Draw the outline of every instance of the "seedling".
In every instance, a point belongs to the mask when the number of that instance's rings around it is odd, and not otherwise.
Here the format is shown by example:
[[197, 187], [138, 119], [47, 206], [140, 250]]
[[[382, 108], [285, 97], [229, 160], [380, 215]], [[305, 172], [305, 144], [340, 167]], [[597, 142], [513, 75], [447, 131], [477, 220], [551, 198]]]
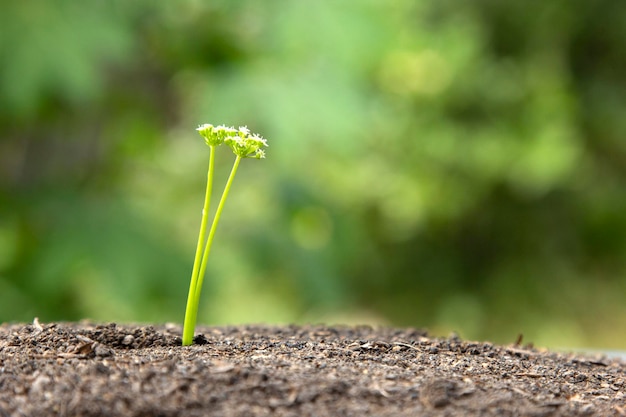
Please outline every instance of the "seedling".
[[[253, 158], [260, 159], [265, 157], [264, 147], [268, 146], [266, 140], [260, 136], [251, 133], [247, 127], [232, 128], [221, 125], [216, 127], [210, 124], [203, 124], [196, 129], [205, 140], [210, 149], [209, 164], [207, 178], [207, 184], [198, 240], [192, 272], [185, 314], [182, 342], [183, 346], [191, 345], [193, 341], [201, 290], [208, 258], [217, 226], [234, 178], [242, 158]], [[217, 208], [207, 237], [207, 227], [212, 189], [215, 153], [215, 149], [224, 143], [232, 150], [236, 157]]]

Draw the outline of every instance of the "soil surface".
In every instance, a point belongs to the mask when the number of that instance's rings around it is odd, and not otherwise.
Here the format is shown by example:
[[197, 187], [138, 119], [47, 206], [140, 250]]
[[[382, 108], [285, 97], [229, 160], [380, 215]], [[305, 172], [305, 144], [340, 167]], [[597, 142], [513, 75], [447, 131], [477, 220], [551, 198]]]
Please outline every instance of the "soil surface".
[[559, 354], [516, 345], [506, 346], [464, 341], [454, 337], [447, 339], [430, 338], [420, 330], [359, 327], [290, 326], [286, 327], [251, 326], [198, 328], [194, 346], [181, 347], [180, 326], [131, 326], [111, 324], [99, 325], [87, 322], [40, 324], [36, 321], [28, 325], [0, 325], [0, 417], [49, 416], [415, 416], [626, 416], [626, 364], [615, 360]]

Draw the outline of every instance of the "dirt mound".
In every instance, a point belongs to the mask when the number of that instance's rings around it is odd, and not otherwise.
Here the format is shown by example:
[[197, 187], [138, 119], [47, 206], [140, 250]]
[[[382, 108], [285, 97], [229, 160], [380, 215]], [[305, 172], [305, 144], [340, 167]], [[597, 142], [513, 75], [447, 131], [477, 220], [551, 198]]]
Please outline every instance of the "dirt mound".
[[521, 347], [462, 341], [457, 338], [435, 339], [418, 330], [362, 327], [291, 326], [283, 327], [250, 326], [198, 328], [194, 346], [180, 347], [180, 326], [139, 326], [81, 323], [55, 323], [42, 325], [36, 322], [31, 325], [0, 325], [0, 416], [224, 416], [600, 416], [626, 416], [626, 364], [615, 360], [567, 355]]

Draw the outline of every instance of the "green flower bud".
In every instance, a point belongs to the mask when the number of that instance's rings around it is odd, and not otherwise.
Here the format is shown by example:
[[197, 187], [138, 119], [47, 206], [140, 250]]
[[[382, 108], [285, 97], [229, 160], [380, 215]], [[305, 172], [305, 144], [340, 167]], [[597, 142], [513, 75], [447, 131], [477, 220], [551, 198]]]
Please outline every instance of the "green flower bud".
[[219, 145], [223, 143], [225, 139], [233, 136], [237, 134], [237, 130], [231, 127], [227, 127], [223, 125], [221, 125], [216, 128], [215, 129], [215, 135], [217, 139], [215, 140], [219, 141]]
[[199, 134], [205, 138], [205, 141], [209, 146], [213, 140], [214, 134], [214, 126], [211, 124], [202, 124], [204, 125], [200, 125], [196, 130], [200, 133]]
[[253, 158], [260, 159], [265, 157], [265, 152], [261, 149], [268, 146], [266, 140], [260, 136], [255, 134], [251, 134], [247, 127], [240, 127], [236, 135], [226, 138], [224, 141], [232, 150], [236, 155], [242, 158]]
[[265, 157], [265, 151], [261, 149], [257, 149], [255, 153], [252, 157], [256, 159], [264, 159]]
[[237, 133], [236, 129], [221, 125], [216, 127], [211, 124], [203, 124], [196, 129], [200, 135], [204, 137], [207, 145], [212, 146], [218, 146], [223, 143], [225, 138], [229, 137]]

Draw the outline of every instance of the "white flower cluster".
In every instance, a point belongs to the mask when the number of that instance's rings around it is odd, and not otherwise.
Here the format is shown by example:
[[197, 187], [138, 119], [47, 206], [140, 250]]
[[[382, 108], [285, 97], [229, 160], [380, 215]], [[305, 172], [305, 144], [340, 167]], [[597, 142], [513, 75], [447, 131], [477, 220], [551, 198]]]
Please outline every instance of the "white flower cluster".
[[268, 146], [267, 141], [259, 135], [251, 133], [247, 127], [239, 127], [239, 129], [222, 125], [218, 126], [214, 126], [210, 124], [203, 124], [196, 129], [205, 139], [206, 144], [210, 146], [218, 146], [224, 143], [228, 145], [236, 155], [242, 158], [253, 158], [260, 159], [266, 157], [263, 148]]

